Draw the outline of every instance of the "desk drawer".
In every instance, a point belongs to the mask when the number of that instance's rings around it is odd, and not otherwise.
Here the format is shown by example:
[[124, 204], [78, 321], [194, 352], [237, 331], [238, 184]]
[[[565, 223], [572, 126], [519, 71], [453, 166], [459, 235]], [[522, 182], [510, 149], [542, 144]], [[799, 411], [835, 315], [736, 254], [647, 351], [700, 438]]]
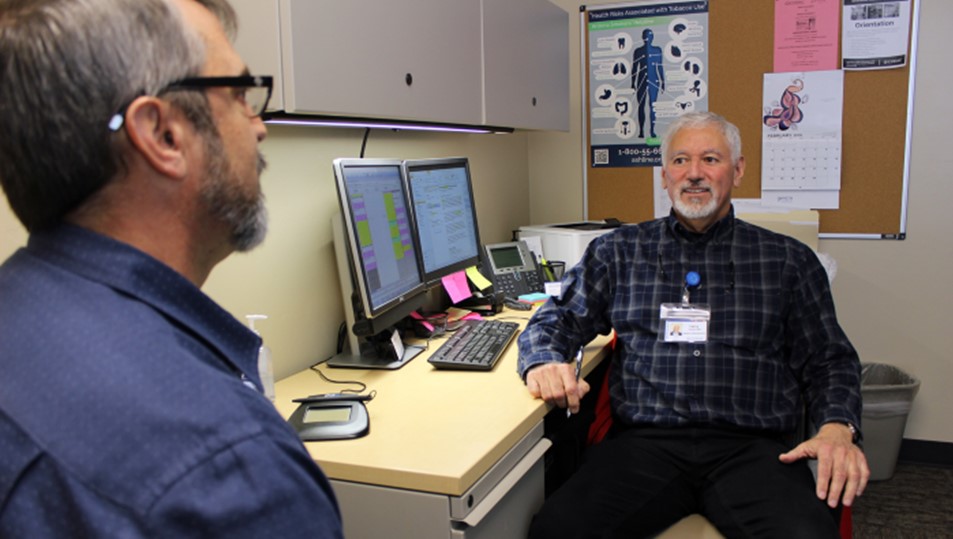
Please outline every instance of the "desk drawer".
[[[471, 513], [489, 498], [494, 491], [504, 486], [504, 479], [511, 475], [508, 485], [512, 486], [522, 473], [526, 472], [545, 452], [552, 445], [549, 440], [543, 438], [543, 423], [540, 422], [528, 433], [462, 495], [450, 497], [450, 510], [452, 519], [472, 521]], [[495, 500], [499, 500], [499, 491]]]
[[[544, 502], [545, 463], [542, 456], [551, 443], [545, 439], [538, 442], [537, 446], [526, 457], [483, 501], [480, 505], [474, 508], [465, 520], [450, 520], [450, 539], [526, 539], [533, 516], [539, 511]], [[521, 469], [523, 464], [527, 465], [527, 469]]]
[[331, 483], [340, 504], [346, 537], [356, 539], [386, 537], [421, 539], [520, 539], [525, 537], [532, 517], [542, 505], [544, 497], [544, 467], [543, 456], [552, 443], [543, 437], [541, 423], [508, 452], [462, 496], [455, 496], [357, 483], [332, 479]]

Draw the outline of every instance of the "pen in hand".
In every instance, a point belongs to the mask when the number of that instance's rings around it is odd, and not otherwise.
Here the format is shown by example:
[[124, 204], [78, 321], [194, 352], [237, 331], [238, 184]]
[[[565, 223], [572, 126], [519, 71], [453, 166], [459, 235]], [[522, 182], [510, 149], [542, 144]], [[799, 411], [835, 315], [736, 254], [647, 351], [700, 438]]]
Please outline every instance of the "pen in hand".
[[[575, 358], [575, 377], [577, 384], [580, 378], [581, 370], [583, 355], [583, 347], [580, 347], [577, 352]], [[569, 418], [572, 414], [567, 401], [566, 417]]]

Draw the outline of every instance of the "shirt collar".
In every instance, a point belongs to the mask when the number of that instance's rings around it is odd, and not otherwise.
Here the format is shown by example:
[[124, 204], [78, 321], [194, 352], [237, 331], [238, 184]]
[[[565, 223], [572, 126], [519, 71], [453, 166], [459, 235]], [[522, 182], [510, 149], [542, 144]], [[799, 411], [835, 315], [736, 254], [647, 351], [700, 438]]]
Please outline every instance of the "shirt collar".
[[732, 204], [728, 214], [714, 223], [705, 231], [701, 233], [695, 232], [686, 228], [678, 219], [673, 208], [666, 219], [666, 223], [669, 230], [674, 237], [680, 240], [690, 243], [707, 243], [714, 242], [721, 243], [730, 240], [734, 229], [734, 209]]
[[228, 313], [183, 276], [158, 260], [132, 246], [83, 228], [67, 224], [60, 224], [48, 230], [32, 232], [28, 241], [27, 251], [69, 271], [135, 298], [151, 306], [206, 343], [232, 368], [257, 382], [259, 378], [257, 370], [257, 351], [261, 344], [261, 338]]

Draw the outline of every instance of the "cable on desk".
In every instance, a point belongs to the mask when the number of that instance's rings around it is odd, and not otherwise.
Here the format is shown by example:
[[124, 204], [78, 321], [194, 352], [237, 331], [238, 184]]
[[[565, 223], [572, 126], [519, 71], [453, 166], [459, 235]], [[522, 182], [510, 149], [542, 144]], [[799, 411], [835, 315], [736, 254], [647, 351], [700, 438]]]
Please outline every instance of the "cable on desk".
[[367, 389], [367, 385], [359, 380], [340, 380], [332, 379], [325, 375], [318, 367], [323, 361], [310, 366], [309, 368], [318, 375], [326, 382], [334, 384], [352, 384], [360, 386], [360, 389], [347, 388], [340, 391], [342, 393], [362, 393]]

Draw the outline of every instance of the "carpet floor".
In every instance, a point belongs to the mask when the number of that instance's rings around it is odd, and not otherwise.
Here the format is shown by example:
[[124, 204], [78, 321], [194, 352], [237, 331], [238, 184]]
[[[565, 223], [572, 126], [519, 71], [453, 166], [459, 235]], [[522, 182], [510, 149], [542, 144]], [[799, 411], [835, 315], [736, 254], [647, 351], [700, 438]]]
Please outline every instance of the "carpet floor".
[[920, 539], [953, 538], [953, 468], [901, 463], [897, 465], [893, 476], [887, 480], [870, 482], [865, 492], [855, 503], [852, 511], [853, 535], [855, 539]]

